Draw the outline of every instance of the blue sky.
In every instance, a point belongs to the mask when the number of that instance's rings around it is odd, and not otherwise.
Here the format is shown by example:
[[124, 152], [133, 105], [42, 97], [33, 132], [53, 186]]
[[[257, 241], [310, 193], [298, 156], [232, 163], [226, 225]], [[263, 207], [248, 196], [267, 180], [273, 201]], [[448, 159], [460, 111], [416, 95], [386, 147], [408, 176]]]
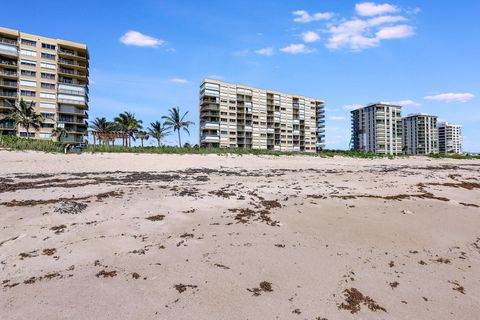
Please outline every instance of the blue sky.
[[[439, 119], [463, 125], [465, 151], [480, 151], [480, 43], [479, 0], [452, 1], [420, 0], [366, 2], [342, 0], [290, 1], [267, 0], [221, 1], [206, 0], [200, 1], [158, 1], [97, 1], [67, 2], [22, 1], [23, 11], [13, 2], [3, 4], [4, 12], [0, 25], [21, 31], [86, 43], [91, 54], [90, 117], [104, 116], [111, 118], [123, 111], [131, 111], [146, 123], [159, 119], [174, 105], [189, 111], [191, 119], [198, 124], [198, 87], [202, 79], [207, 77], [327, 100], [327, 148], [347, 148], [350, 137], [350, 108], [376, 101], [400, 102], [404, 105], [403, 114], [422, 112], [438, 115]], [[193, 126], [190, 138], [184, 137], [185, 142], [198, 143], [198, 127]], [[176, 143], [173, 134], [166, 142]]]

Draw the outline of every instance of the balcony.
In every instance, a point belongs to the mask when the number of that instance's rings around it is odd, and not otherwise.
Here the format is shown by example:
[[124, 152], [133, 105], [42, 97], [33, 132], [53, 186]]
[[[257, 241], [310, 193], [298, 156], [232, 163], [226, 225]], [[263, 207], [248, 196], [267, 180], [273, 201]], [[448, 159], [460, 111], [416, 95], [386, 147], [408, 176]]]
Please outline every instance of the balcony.
[[60, 106], [59, 110], [57, 111], [60, 113], [66, 113], [73, 114], [77, 115], [88, 116], [87, 112], [84, 110], [78, 109], [74, 107], [72, 107]]
[[0, 77], [10, 77], [15, 78], [19, 75], [18, 74], [16, 71], [4, 70], [0, 70]]
[[218, 135], [202, 135], [201, 138], [201, 143], [219, 143], [220, 139], [220, 136]]
[[58, 102], [69, 104], [78, 105], [87, 106], [88, 108], [88, 104], [85, 102], [76, 100], [60, 98], [59, 97]]
[[62, 142], [77, 143], [84, 143], [84, 138], [82, 137], [73, 137], [69, 136], [71, 137], [63, 137], [59, 140]]
[[0, 65], [8, 66], [13, 67], [17, 67], [17, 63], [16, 61], [1, 59], [0, 61]]
[[59, 55], [63, 55], [73, 57], [84, 59], [87, 59], [87, 57], [85, 53], [75, 52], [77, 51], [67, 49], [59, 48], [58, 51]]
[[0, 129], [15, 130], [16, 128], [15, 124], [13, 123], [3, 122], [5, 123], [0, 123]]
[[17, 84], [19, 84], [15, 81], [16, 82], [12, 81], [6, 81], [0, 80], [0, 87], [15, 88], [17, 88]]
[[87, 83], [83, 81], [79, 81], [74, 79], [69, 79], [61, 78], [57, 81], [61, 84], [64, 84], [77, 86], [83, 88], [87, 88]]
[[87, 68], [87, 64], [83, 62], [79, 62], [74, 60], [69, 60], [61, 58], [58, 59], [58, 64], [62, 64], [67, 65], [80, 67], [85, 68]]
[[15, 98], [17, 97], [17, 92], [11, 91], [0, 91], [0, 97]]
[[72, 95], [82, 96], [85, 97], [86, 95], [87, 94], [83, 91], [72, 90], [66, 89], [59, 87], [58, 92], [59, 93], [67, 94]]
[[218, 122], [211, 122], [205, 121], [207, 122], [201, 122], [200, 124], [200, 128], [203, 130], [207, 129], [211, 129], [218, 130], [220, 125], [219, 124]]
[[59, 74], [64, 74], [73, 76], [86, 77], [87, 77], [87, 73], [85, 72], [78, 71], [74, 70], [64, 69], [65, 68], [60, 68], [58, 71]]

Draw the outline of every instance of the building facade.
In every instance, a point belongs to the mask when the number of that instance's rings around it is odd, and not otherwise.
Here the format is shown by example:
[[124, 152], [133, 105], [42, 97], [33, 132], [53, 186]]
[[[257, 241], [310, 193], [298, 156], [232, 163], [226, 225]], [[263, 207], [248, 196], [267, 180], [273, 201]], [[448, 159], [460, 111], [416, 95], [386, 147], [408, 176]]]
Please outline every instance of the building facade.
[[438, 139], [437, 116], [433, 116], [421, 113], [411, 114], [402, 119], [403, 127], [403, 149], [405, 154], [412, 155], [419, 155], [438, 154], [439, 150], [438, 145]]
[[324, 101], [295, 95], [291, 95], [269, 90], [265, 90], [241, 85], [227, 83], [215, 80], [205, 79], [200, 85], [200, 143], [202, 147], [220, 147], [264, 149], [287, 152], [315, 152], [324, 148], [325, 144], [325, 119]]
[[439, 153], [444, 154], [462, 154], [462, 140], [461, 125], [452, 124], [448, 122], [443, 122], [438, 124], [439, 146]]
[[[60, 140], [64, 142], [75, 143], [84, 143], [87, 132], [88, 106], [88, 97], [89, 55], [86, 45], [69, 41], [49, 38], [0, 27], [0, 113], [7, 113], [12, 109], [11, 104], [17, 104], [22, 99], [28, 102], [33, 101], [35, 105], [35, 111], [43, 116], [44, 121], [39, 131], [30, 132], [30, 136], [39, 139], [52, 139], [51, 134], [52, 129], [56, 127], [64, 127], [68, 134]], [[15, 127], [13, 123], [0, 123], [0, 129], [3, 134], [17, 135], [23, 137], [27, 136], [26, 130], [21, 127]]]
[[352, 131], [353, 149], [358, 151], [389, 155], [397, 155], [402, 153], [402, 129], [401, 106], [397, 106], [383, 103], [376, 103], [351, 111], [352, 121]]

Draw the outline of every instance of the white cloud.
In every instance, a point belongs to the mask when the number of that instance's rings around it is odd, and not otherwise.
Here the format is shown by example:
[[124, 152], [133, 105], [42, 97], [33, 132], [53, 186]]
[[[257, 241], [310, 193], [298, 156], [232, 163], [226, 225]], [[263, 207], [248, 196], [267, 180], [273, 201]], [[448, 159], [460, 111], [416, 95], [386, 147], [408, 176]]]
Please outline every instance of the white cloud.
[[358, 15], [363, 16], [375, 16], [384, 14], [389, 13], [394, 13], [400, 11], [396, 6], [386, 3], [382, 4], [378, 4], [371, 2], [363, 2], [365, 3], [360, 3], [356, 4], [355, 9]]
[[271, 56], [274, 54], [274, 49], [271, 47], [265, 47], [267, 48], [262, 48], [255, 51], [255, 53], [260, 54], [258, 55]]
[[445, 102], [449, 103], [454, 102], [458, 102], [462, 103], [467, 102], [471, 100], [475, 97], [473, 94], [469, 93], [441, 93], [443, 94], [432, 95], [424, 97], [424, 99]]
[[298, 10], [291, 13], [295, 16], [294, 20], [295, 22], [306, 23], [314, 21], [324, 20], [328, 20], [332, 18], [334, 15], [333, 13], [325, 12], [324, 13], [320, 12], [315, 13], [311, 15], [305, 10]]
[[343, 116], [329, 116], [331, 117], [327, 117], [331, 120], [337, 121], [344, 120], [347, 118]]
[[350, 20], [346, 20], [336, 25], [331, 25], [328, 30], [331, 35], [325, 47], [332, 49], [348, 48], [354, 51], [360, 51], [367, 48], [378, 46], [382, 40], [405, 38], [414, 35], [414, 27], [407, 25], [390, 25], [393, 23], [409, 20], [402, 16], [380, 16], [375, 18], [365, 19], [354, 18]]
[[380, 16], [368, 19], [367, 21], [369, 26], [373, 27], [374, 26], [378, 26], [383, 24], [390, 23], [403, 22], [408, 20], [406, 17], [402, 16], [393, 16], [387, 15], [385, 16]]
[[386, 27], [385, 27], [381, 29], [376, 33], [376, 37], [379, 39], [396, 39], [409, 37], [414, 35], [414, 29], [412, 26], [404, 25], [396, 25], [398, 26]]
[[308, 43], [312, 43], [317, 41], [320, 40], [320, 36], [315, 32], [311, 31], [307, 31], [303, 33], [302, 34], [302, 38], [304, 42]]
[[131, 30], [127, 32], [120, 38], [120, 42], [126, 45], [145, 47], [156, 47], [161, 46], [166, 43], [165, 42], [164, 40], [158, 39], [141, 33], [136, 31]]
[[285, 53], [295, 54], [302, 53], [310, 53], [314, 51], [314, 50], [308, 48], [303, 44], [290, 44], [290, 45], [281, 49], [280, 50]]
[[189, 81], [185, 79], [181, 78], [173, 78], [169, 80], [169, 82], [181, 84], [185, 84], [189, 83]]
[[393, 101], [385, 102], [383, 103], [396, 105], [403, 106], [420, 106], [422, 105], [418, 103], [413, 100], [409, 99], [404, 99], [406, 100]]
[[358, 109], [364, 107], [363, 105], [357, 104], [350, 104], [352, 105], [347, 105], [343, 106], [343, 109], [348, 110], [353, 110]]

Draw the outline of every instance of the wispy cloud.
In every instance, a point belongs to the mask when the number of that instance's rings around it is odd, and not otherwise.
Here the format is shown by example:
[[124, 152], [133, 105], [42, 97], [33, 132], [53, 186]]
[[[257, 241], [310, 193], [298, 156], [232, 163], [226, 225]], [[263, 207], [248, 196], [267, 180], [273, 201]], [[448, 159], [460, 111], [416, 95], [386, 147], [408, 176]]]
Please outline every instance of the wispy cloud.
[[214, 75], [210, 75], [206, 78], [210, 79], [219, 80], [224, 80], [225, 78], [224, 76], [220, 75], [212, 74]]
[[161, 46], [165, 44], [165, 41], [160, 39], [155, 38], [141, 33], [137, 31], [136, 31], [131, 30], [127, 32], [120, 38], [120, 42], [126, 45], [132, 46], [147, 47], [156, 47]]
[[363, 16], [373, 16], [380, 15], [388, 13], [394, 13], [400, 11], [400, 9], [393, 5], [386, 3], [382, 4], [378, 4], [371, 2], [362, 2], [364, 3], [360, 3], [356, 4], [355, 9], [358, 15]]
[[424, 97], [424, 99], [450, 103], [454, 102], [463, 103], [467, 102], [471, 100], [475, 97], [472, 93], [442, 93], [435, 95], [431, 95]]
[[306, 10], [298, 10], [291, 13], [295, 16], [294, 20], [295, 22], [304, 23], [308, 23], [314, 21], [324, 20], [328, 20], [332, 18], [335, 14], [328, 12], [318, 12], [313, 14], [309, 14]]
[[302, 32], [302, 37], [303, 41], [307, 43], [311, 43], [316, 42], [320, 40], [320, 37], [316, 32], [312, 31], [307, 31], [303, 33]]
[[271, 47], [265, 47], [267, 48], [262, 48], [255, 51], [255, 53], [260, 55], [267, 56], [272, 56], [274, 53], [274, 49]]
[[383, 103], [390, 104], [401, 106], [421, 106], [421, 104], [414, 101], [415, 100], [409, 99], [404, 99], [406, 100], [392, 101], [388, 101]]
[[180, 84], [185, 84], [189, 83], [189, 81], [185, 79], [181, 78], [173, 78], [168, 81], [170, 82]]
[[304, 44], [290, 44], [290, 45], [279, 50], [285, 53], [293, 54], [306, 53], [311, 53], [315, 51], [312, 49], [307, 48]]
[[247, 49], [241, 49], [243, 50], [238, 50], [233, 53], [233, 55], [239, 57], [243, 57], [248, 55], [250, 51]]

